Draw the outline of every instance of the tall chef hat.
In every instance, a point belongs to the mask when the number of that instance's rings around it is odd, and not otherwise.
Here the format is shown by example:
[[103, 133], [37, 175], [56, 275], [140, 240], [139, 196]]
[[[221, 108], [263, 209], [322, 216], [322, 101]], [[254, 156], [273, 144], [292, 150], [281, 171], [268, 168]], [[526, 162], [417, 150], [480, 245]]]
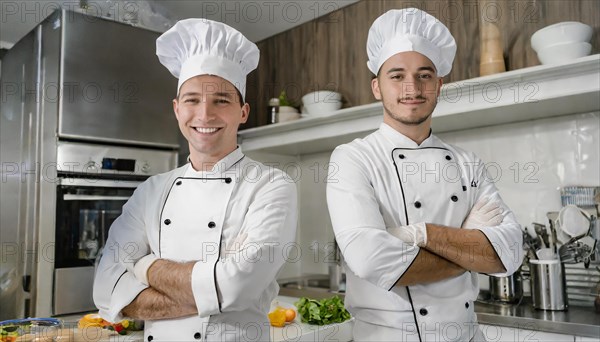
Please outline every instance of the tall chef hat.
[[443, 77], [450, 73], [456, 50], [456, 44], [454, 39], [447, 27], [437, 19], [424, 11], [414, 8], [408, 8], [399, 10], [390, 10], [375, 20], [369, 31], [367, 43], [367, 51], [369, 59], [367, 63], [368, 67], [373, 74], [377, 75], [381, 67], [387, 59], [398, 53], [409, 51], [419, 52], [431, 60], [437, 70], [437, 75]]
[[178, 79], [178, 92], [185, 81], [195, 76], [202, 75], [216, 75], [228, 81], [234, 85], [245, 100], [246, 80], [247, 75], [257, 67], [260, 55], [258, 47], [238, 31], [225, 24], [206, 19], [186, 19], [178, 22], [158, 38], [156, 44], [156, 53], [161, 63]]

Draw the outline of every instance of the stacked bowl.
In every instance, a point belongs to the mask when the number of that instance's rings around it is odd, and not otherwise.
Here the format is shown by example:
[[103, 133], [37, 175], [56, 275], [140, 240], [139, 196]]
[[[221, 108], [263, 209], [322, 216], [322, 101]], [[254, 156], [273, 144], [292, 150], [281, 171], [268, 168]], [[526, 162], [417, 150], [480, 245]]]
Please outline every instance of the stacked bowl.
[[303, 105], [306, 112], [305, 115], [310, 116], [318, 116], [327, 115], [335, 111], [339, 110], [342, 106], [342, 98], [341, 94], [336, 92], [330, 91], [317, 91], [305, 95], [302, 98]]
[[533, 49], [537, 52], [538, 58], [542, 64], [555, 64], [564, 63], [590, 54], [592, 46], [589, 42], [593, 33], [593, 29], [588, 25], [578, 22], [561, 22], [541, 29], [534, 33], [531, 38], [531, 44]]

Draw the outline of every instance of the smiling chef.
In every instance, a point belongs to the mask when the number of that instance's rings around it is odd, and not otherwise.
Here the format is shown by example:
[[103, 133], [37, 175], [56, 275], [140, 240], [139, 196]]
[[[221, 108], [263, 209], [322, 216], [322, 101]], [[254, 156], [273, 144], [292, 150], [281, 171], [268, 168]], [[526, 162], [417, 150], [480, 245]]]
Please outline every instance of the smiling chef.
[[267, 315], [271, 302], [279, 291], [275, 278], [284, 261], [283, 248], [294, 240], [297, 220], [297, 204], [296, 185], [282, 172], [246, 158], [237, 144], [237, 128], [248, 119], [249, 105], [244, 102], [247, 74], [258, 66], [259, 49], [238, 31], [224, 24], [204, 19], [188, 19], [179, 22], [157, 39], [157, 54], [161, 62], [179, 80], [177, 98], [173, 100], [173, 107], [181, 131], [189, 143], [190, 153], [188, 164], [170, 172], [152, 177], [138, 187], [129, 201], [124, 205], [122, 215], [113, 223], [94, 281], [94, 300], [103, 318], [115, 323], [125, 316], [145, 320], [144, 341], [212, 341], [269, 340], [269, 326]]
[[514, 215], [502, 201], [494, 184], [486, 177], [484, 165], [474, 154], [448, 144], [433, 135], [431, 129], [432, 113], [437, 103], [443, 77], [450, 72], [456, 49], [455, 41], [447, 28], [436, 18], [421, 10], [411, 8], [389, 11], [377, 19], [370, 29], [367, 43], [368, 67], [376, 77], [372, 81], [372, 93], [384, 106], [383, 122], [377, 131], [362, 139], [337, 147], [331, 157], [332, 169], [327, 187], [327, 201], [336, 238], [347, 264], [347, 288], [345, 304], [355, 318], [354, 341], [485, 341], [476, 321], [473, 302], [478, 294], [477, 273], [507, 275], [516, 271], [522, 260], [522, 233]]

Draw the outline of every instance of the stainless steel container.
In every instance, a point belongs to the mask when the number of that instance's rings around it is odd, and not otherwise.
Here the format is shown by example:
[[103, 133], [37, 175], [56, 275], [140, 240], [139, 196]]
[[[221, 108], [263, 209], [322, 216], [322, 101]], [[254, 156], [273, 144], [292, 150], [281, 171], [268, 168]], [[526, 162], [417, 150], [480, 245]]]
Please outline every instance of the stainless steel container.
[[509, 276], [499, 277], [493, 276], [489, 276], [489, 286], [491, 298], [496, 301], [507, 303], [516, 303], [520, 301], [523, 295], [522, 278], [520, 272], [516, 272], [515, 274]]
[[563, 311], [568, 309], [568, 300], [566, 292], [566, 286], [564, 266], [558, 259], [553, 260], [530, 260], [531, 286], [532, 299], [534, 308], [544, 310], [548, 310]]
[[336, 240], [334, 239], [333, 247], [335, 252], [333, 254], [334, 258], [334, 262], [329, 265], [329, 270], [330, 290], [336, 292], [345, 292], [346, 288], [346, 274], [344, 270], [343, 261], [343, 255], [342, 255]]

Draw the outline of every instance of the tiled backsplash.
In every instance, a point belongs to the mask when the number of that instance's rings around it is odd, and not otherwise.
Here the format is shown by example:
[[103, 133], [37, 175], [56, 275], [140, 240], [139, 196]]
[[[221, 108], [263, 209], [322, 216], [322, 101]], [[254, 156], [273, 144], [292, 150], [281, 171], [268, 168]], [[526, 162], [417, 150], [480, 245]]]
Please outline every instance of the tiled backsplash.
[[557, 211], [561, 208], [560, 187], [572, 185], [595, 186], [600, 185], [600, 113], [596, 112], [504, 125], [447, 133], [439, 136], [447, 142], [476, 153], [486, 164], [490, 173], [500, 169], [501, 175], [497, 177], [492, 175], [505, 201], [515, 213], [519, 222], [523, 225], [531, 225], [532, 222], [547, 223], [546, 212]]
[[[557, 211], [561, 208], [560, 187], [571, 185], [600, 186], [600, 112], [595, 112], [467, 130], [450, 132], [439, 135], [445, 141], [476, 153], [486, 164], [491, 177], [495, 180], [504, 200], [515, 213], [519, 222], [524, 226], [530, 226], [532, 222], [547, 224], [546, 213], [550, 211]], [[299, 183], [300, 205], [300, 220], [297, 238], [302, 254], [300, 261], [286, 265], [279, 277], [285, 277], [310, 273], [328, 273], [329, 245], [332, 241], [333, 235], [325, 197], [326, 166], [331, 152], [300, 156], [297, 166], [302, 172]], [[486, 287], [487, 281], [482, 281], [482, 287]]]

